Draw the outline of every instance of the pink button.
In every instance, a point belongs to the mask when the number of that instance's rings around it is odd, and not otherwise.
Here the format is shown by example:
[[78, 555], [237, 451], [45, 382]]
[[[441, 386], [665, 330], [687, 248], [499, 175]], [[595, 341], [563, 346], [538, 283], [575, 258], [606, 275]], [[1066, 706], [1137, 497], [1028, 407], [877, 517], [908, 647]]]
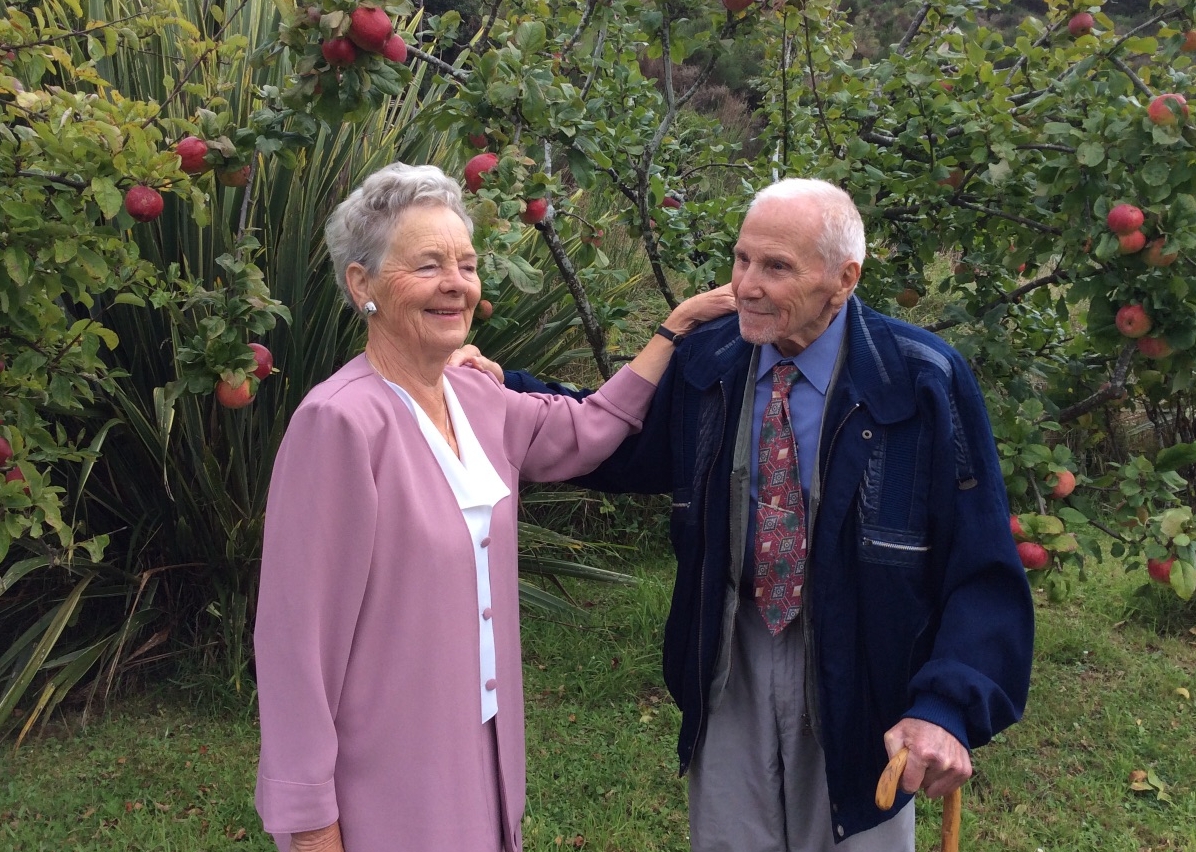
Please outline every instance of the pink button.
[[491, 542], [491, 538], [487, 536], [487, 537], [483, 538], [480, 543], [482, 547], [488, 547]]
[[482, 612], [482, 618], [489, 621], [492, 617], [492, 611], [491, 607], [486, 607]]
[[485, 681], [485, 688], [489, 691], [493, 691], [497, 688], [497, 683], [496, 679], [492, 678]]

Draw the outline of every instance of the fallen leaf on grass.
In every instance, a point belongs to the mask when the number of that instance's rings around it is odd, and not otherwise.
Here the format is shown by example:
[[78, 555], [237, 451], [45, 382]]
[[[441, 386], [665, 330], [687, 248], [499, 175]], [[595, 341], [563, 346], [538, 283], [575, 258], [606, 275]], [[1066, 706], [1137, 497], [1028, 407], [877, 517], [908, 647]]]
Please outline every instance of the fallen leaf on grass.
[[1189, 690], [1183, 687], [1179, 687], [1175, 689], [1175, 693], [1180, 696], [1186, 700], [1191, 700], [1191, 698]]
[[96, 806], [92, 806], [87, 809], [84, 813], [80, 815], [79, 819], [82, 820], [87, 819], [94, 815], [98, 810]]
[[242, 828], [238, 828], [234, 831], [227, 827], [225, 833], [227, 838], [233, 841], [241, 841], [246, 839], [247, 835], [246, 829]]

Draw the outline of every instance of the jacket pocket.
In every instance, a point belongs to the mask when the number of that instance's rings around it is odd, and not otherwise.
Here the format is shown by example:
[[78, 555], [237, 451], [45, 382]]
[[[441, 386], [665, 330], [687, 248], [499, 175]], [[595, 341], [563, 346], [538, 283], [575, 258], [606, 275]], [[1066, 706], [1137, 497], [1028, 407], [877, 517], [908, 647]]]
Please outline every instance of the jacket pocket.
[[860, 556], [861, 561], [894, 566], [921, 566], [927, 564], [931, 548], [927, 534], [923, 533], [897, 530], [869, 525], [861, 527]]

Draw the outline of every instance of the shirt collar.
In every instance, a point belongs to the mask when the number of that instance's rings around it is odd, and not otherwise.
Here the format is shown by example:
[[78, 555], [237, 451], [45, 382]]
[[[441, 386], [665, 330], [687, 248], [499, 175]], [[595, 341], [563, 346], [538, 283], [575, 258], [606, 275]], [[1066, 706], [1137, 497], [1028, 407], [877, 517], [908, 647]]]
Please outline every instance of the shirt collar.
[[837, 357], [845, 334], [847, 310], [843, 308], [832, 320], [828, 327], [818, 338], [799, 354], [790, 358], [783, 356], [772, 343], [761, 346], [756, 377], [757, 382], [768, 374], [776, 364], [782, 361], [789, 361], [799, 368], [802, 376], [822, 394], [826, 394], [834, 369]]

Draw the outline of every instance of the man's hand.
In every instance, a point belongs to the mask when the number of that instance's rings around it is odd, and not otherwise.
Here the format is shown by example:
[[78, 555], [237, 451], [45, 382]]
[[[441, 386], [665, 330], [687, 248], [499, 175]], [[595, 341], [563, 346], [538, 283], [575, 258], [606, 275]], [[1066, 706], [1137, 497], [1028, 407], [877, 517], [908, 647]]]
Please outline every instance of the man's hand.
[[452, 352], [446, 365], [451, 366], [462, 366], [471, 367], [480, 371], [489, 372], [495, 376], [500, 385], [504, 383], [504, 374], [500, 365], [483, 356], [478, 348], [472, 344], [468, 344]]
[[951, 734], [941, 727], [919, 719], [905, 718], [887, 732], [883, 738], [890, 758], [903, 747], [909, 748], [908, 762], [900, 781], [900, 788], [907, 793], [914, 793], [921, 788], [929, 798], [939, 798], [962, 786], [973, 775], [969, 751]]
[[292, 834], [290, 841], [290, 852], [344, 852], [338, 821], [322, 829]]

